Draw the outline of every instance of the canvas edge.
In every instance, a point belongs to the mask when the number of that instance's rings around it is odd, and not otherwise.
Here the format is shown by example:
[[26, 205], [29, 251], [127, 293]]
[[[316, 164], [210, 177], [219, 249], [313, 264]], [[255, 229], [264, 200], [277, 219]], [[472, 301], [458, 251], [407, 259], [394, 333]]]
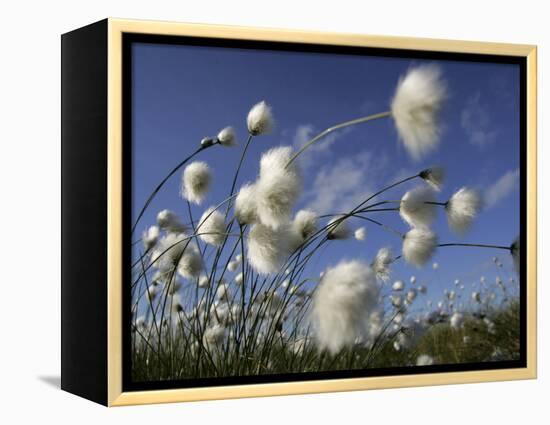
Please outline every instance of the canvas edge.
[[[452, 384], [458, 384], [525, 379], [533, 379], [537, 377], [536, 274], [537, 241], [536, 236], [536, 180], [537, 72], [537, 51], [534, 45], [368, 35], [333, 33], [280, 29], [135, 20], [109, 18], [108, 27], [108, 223], [108, 406], [114, 406], [285, 395]], [[527, 367], [515, 369], [457, 372], [296, 382], [182, 389], [122, 392], [122, 134], [122, 33], [133, 33], [306, 43], [377, 47], [382, 48], [517, 56], [527, 58], [527, 166], [528, 170], [527, 187], [528, 277], [527, 282]]]

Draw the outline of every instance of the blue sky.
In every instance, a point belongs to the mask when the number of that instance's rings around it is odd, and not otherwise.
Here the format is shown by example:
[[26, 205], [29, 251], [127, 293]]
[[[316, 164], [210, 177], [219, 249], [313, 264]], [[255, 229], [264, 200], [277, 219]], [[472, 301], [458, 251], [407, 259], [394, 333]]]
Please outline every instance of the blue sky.
[[[263, 99], [272, 106], [277, 128], [270, 134], [253, 139], [238, 185], [255, 178], [261, 153], [278, 145], [298, 145], [327, 127], [345, 120], [387, 110], [398, 80], [410, 67], [425, 62], [420, 60], [326, 54], [269, 51], [136, 43], [133, 47], [133, 212], [134, 218], [151, 191], [173, 166], [195, 149], [202, 137], [214, 135], [228, 124], [235, 128], [241, 147], [231, 149], [219, 147], [207, 150], [198, 158], [212, 166], [214, 185], [205, 203], [192, 209], [196, 219], [209, 205], [215, 205], [225, 198], [246, 137], [246, 116], [251, 106]], [[450, 92], [441, 117], [443, 134], [439, 148], [418, 162], [411, 159], [400, 143], [391, 120], [385, 119], [350, 128], [330, 136], [301, 158], [304, 181], [304, 193], [297, 206], [313, 208], [321, 214], [348, 210], [374, 191], [396, 180], [433, 165], [443, 166], [448, 176], [439, 197], [444, 202], [459, 188], [466, 185], [479, 188], [485, 195], [487, 206], [467, 235], [461, 239], [449, 232], [443, 210], [433, 227], [442, 243], [458, 241], [509, 245], [519, 232], [519, 67], [515, 65], [448, 61], [438, 61]], [[429, 288], [428, 297], [436, 302], [457, 277], [464, 282], [467, 290], [483, 275], [493, 283], [497, 272], [491, 258], [497, 254], [505, 265], [499, 272], [505, 280], [513, 275], [511, 261], [503, 251], [451, 247], [439, 249], [434, 259], [440, 267], [435, 272], [430, 265], [420, 270], [401, 262], [394, 266], [392, 279], [408, 280], [412, 274]], [[312, 265], [310, 271], [315, 276], [324, 267], [345, 258], [360, 258], [369, 262], [381, 246], [391, 246], [396, 253], [400, 252], [400, 239], [374, 226], [368, 226], [367, 241], [334, 241]], [[171, 208], [187, 222], [186, 205], [178, 196], [180, 177], [179, 172], [160, 192], [140, 222], [137, 232], [154, 223], [157, 211]], [[372, 217], [405, 232], [408, 228], [396, 213], [382, 212]], [[390, 192], [380, 199], [400, 199], [406, 190], [422, 182], [415, 181]], [[351, 222], [357, 228], [366, 222]]]

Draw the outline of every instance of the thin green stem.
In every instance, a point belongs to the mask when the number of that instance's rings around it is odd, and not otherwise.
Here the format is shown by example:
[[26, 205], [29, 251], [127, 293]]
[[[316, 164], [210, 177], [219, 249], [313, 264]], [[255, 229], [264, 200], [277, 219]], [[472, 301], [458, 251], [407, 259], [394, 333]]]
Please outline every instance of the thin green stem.
[[358, 118], [340, 123], [332, 126], [324, 130], [320, 133], [311, 139], [295, 154], [291, 157], [285, 167], [286, 168], [301, 154], [306, 150], [312, 145], [327, 135], [337, 130], [350, 126], [368, 122], [374, 120], [391, 116], [391, 111], [388, 111]]

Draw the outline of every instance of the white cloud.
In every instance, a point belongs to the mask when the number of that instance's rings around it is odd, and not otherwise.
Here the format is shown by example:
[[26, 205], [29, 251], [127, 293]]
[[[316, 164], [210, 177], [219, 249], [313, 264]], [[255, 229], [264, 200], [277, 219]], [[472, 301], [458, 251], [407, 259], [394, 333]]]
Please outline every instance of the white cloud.
[[[350, 128], [346, 128], [330, 133], [312, 145], [298, 157], [303, 168], [308, 168], [315, 164], [316, 159], [323, 154], [329, 152], [332, 144], [350, 131]], [[293, 146], [297, 151], [301, 148], [310, 140], [323, 130], [317, 130], [312, 124], [302, 124], [297, 127], [293, 137]]]
[[519, 179], [519, 169], [509, 171], [503, 175], [485, 191], [485, 204], [486, 208], [490, 208], [496, 205], [508, 195], [513, 189], [517, 187]]
[[497, 135], [497, 131], [493, 128], [490, 114], [486, 105], [481, 102], [481, 96], [479, 92], [467, 99], [466, 104], [461, 113], [461, 125], [467, 136], [470, 143], [479, 147], [484, 147], [493, 143], [496, 139]]
[[370, 195], [373, 191], [371, 187], [373, 172], [373, 162], [372, 154], [366, 150], [351, 157], [346, 157], [338, 159], [335, 163], [323, 165], [317, 173], [311, 189], [306, 192], [305, 197], [309, 202], [308, 206], [319, 214], [338, 213], [344, 212], [350, 210]]

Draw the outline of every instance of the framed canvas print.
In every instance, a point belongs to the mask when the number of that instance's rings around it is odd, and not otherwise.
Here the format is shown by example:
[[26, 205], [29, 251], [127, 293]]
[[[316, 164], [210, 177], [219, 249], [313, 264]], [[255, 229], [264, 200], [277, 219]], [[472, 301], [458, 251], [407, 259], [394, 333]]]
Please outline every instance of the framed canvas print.
[[62, 389], [106, 405], [119, 405], [534, 378], [536, 374], [536, 51], [535, 46], [340, 34], [108, 19], [62, 35]]

